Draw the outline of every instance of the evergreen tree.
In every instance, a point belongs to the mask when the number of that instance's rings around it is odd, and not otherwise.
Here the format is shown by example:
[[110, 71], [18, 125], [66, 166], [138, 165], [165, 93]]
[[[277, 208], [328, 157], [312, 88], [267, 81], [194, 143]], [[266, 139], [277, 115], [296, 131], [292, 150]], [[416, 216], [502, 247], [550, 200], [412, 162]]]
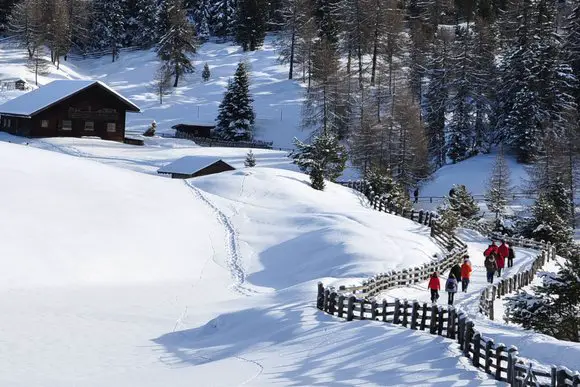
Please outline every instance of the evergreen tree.
[[157, 25], [157, 17], [158, 11], [157, 4], [157, 0], [130, 0], [126, 2], [125, 27], [126, 32], [124, 46], [138, 46], [146, 48], [152, 47], [157, 41], [158, 36]]
[[449, 90], [450, 54], [448, 44], [450, 37], [442, 31], [437, 36], [432, 46], [433, 50], [428, 72], [429, 78], [429, 82], [426, 97], [426, 115], [425, 119], [427, 134], [429, 154], [433, 163], [437, 168], [446, 164], [446, 141], [445, 137], [446, 121], [446, 114], [449, 101]]
[[501, 147], [497, 155], [493, 166], [492, 171], [487, 183], [487, 191], [485, 195], [485, 199], [488, 209], [496, 215], [496, 220], [504, 215], [508, 201], [509, 190], [511, 189], [510, 184], [510, 172], [504, 156], [503, 147]]
[[7, 31], [8, 29], [8, 19], [17, 0], [3, 0], [1, 1], [0, 2], [0, 34]]
[[471, 32], [468, 28], [460, 27], [456, 27], [456, 38], [454, 48], [453, 73], [454, 75], [452, 83], [455, 92], [450, 102], [451, 107], [452, 117], [448, 127], [449, 133], [448, 156], [454, 163], [463, 160], [471, 154], [473, 147], [473, 123], [474, 111], [472, 91], [472, 77], [474, 65], [471, 55], [471, 47], [472, 43]]
[[202, 73], [202, 78], [204, 82], [206, 82], [210, 79], [211, 75], [209, 67], [207, 63], [205, 63], [204, 66]]
[[252, 151], [251, 148], [246, 155], [246, 157], [244, 163], [245, 167], [255, 167], [256, 165], [256, 161], [255, 156]]
[[559, 250], [569, 248], [572, 238], [572, 230], [564, 220], [560, 216], [550, 196], [547, 192], [542, 192], [532, 207], [532, 218], [527, 220], [523, 226], [521, 232], [524, 237], [531, 238], [535, 240], [550, 242], [555, 244]]
[[253, 137], [253, 127], [255, 119], [255, 115], [252, 105], [253, 100], [250, 95], [249, 90], [249, 79], [246, 65], [240, 61], [234, 76], [234, 80], [229, 82], [227, 90], [219, 107], [219, 111], [217, 119], [216, 134], [222, 139], [238, 141], [250, 141]]
[[375, 194], [386, 199], [389, 202], [400, 208], [410, 209], [412, 206], [406, 190], [403, 186], [393, 179], [392, 175], [390, 170], [377, 166], [373, 166], [366, 172], [364, 180], [370, 184]]
[[573, 89], [573, 94], [576, 99], [576, 107], [580, 117], [580, 87], [577, 82], [580, 82], [580, 1], [577, 0], [572, 3], [573, 7], [572, 12], [567, 16], [566, 33], [564, 43], [564, 50], [565, 56], [572, 69], [572, 72], [576, 79], [576, 83]]
[[125, 23], [124, 4], [123, 0], [94, 0], [93, 5], [96, 18], [91, 35], [96, 42], [95, 46], [99, 49], [107, 49], [111, 50], [112, 60], [114, 62], [118, 58], [119, 50], [123, 45], [125, 38]]
[[195, 32], [187, 19], [186, 11], [181, 0], [167, 0], [170, 4], [168, 8], [168, 18], [170, 27], [164, 36], [162, 36], [157, 49], [157, 55], [163, 62], [163, 66], [173, 75], [175, 79], [173, 87], [177, 87], [180, 77], [186, 74], [194, 71], [194, 67], [189, 56], [196, 53], [197, 49], [197, 41], [195, 36]]
[[236, 15], [237, 5], [237, 0], [216, 0], [212, 5], [210, 9], [211, 19], [211, 30], [214, 35], [223, 38], [234, 35]]
[[312, 186], [315, 190], [324, 190], [324, 178], [333, 181], [341, 175], [345, 168], [347, 157], [346, 150], [339, 142], [338, 138], [333, 134], [325, 133], [321, 135], [314, 137], [311, 144], [306, 144], [296, 139], [294, 141], [296, 149], [292, 155], [295, 164], [304, 172], [310, 175]]
[[35, 75], [35, 85], [39, 86], [38, 85], [38, 75], [44, 75], [48, 74], [50, 66], [50, 62], [45, 58], [45, 54], [42, 46], [41, 46], [34, 50], [33, 56], [28, 58], [27, 65], [28, 70]]
[[454, 194], [448, 198], [449, 206], [452, 210], [456, 211], [459, 215], [461, 217], [465, 219], [471, 219], [475, 217], [478, 213], [479, 209], [473, 196], [469, 193], [464, 185], [453, 185]]
[[211, 6], [209, 0], [198, 0], [193, 8], [191, 12], [193, 19], [195, 23], [197, 35], [200, 39], [205, 39], [209, 38], [210, 34], [211, 14]]
[[508, 298], [506, 314], [511, 322], [519, 323], [526, 329], [532, 329], [559, 339], [574, 342], [580, 342], [580, 280], [580, 251], [576, 248], [557, 273], [544, 272], [540, 274], [543, 278], [542, 285], [533, 287], [533, 294], [524, 291]]
[[236, 27], [236, 40], [242, 47], [244, 51], [254, 51], [263, 45], [267, 29], [268, 7], [268, 2], [265, 0], [238, 0], [238, 5]]

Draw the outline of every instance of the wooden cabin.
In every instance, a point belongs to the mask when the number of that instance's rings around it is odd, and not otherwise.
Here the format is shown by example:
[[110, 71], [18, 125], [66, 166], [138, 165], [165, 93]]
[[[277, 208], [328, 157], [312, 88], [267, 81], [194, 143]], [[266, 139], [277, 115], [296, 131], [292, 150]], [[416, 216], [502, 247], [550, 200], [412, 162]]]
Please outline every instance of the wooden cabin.
[[126, 112], [140, 112], [139, 107], [100, 81], [82, 80], [56, 80], [48, 84], [9, 101], [0, 106], [0, 130], [16, 135], [30, 137], [71, 137], [94, 136], [104, 139], [122, 142], [125, 136]]
[[175, 137], [180, 138], [200, 137], [205, 138], [211, 138], [211, 132], [215, 127], [215, 125], [190, 124], [189, 124], [178, 124], [171, 127], [177, 131]]
[[185, 179], [195, 177], [219, 173], [236, 169], [234, 167], [220, 159], [214, 157], [194, 156], [185, 156], [159, 169], [157, 173], [169, 175], [173, 178]]

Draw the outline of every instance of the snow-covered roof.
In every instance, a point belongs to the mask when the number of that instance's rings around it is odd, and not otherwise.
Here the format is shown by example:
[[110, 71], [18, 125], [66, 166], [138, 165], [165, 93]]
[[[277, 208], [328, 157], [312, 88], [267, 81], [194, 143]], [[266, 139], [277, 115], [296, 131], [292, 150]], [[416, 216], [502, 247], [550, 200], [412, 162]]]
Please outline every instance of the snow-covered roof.
[[219, 161], [225, 162], [218, 158], [214, 157], [192, 156], [185, 156], [179, 159], [178, 159], [171, 163], [164, 166], [158, 170], [158, 173], [192, 174]]
[[113, 94], [129, 106], [130, 111], [140, 112], [140, 108], [129, 100], [100, 81], [90, 80], [56, 80], [34, 90], [8, 101], [0, 106], [0, 114], [14, 115], [19, 116], [29, 117], [40, 112], [57, 103], [71, 96], [96, 84]]

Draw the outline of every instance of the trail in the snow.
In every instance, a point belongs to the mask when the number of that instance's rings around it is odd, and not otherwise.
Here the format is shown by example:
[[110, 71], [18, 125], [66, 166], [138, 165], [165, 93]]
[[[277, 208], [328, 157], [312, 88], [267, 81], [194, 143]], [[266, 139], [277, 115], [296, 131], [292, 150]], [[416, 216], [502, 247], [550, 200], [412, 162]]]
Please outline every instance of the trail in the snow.
[[254, 292], [243, 285], [246, 277], [239, 250], [238, 236], [236, 231], [228, 217], [214, 204], [196, 187], [185, 180], [185, 184], [191, 189], [195, 196], [205, 203], [215, 213], [218, 220], [223, 226], [226, 232], [225, 248], [227, 252], [226, 262], [232, 278], [233, 282], [232, 286], [235, 291], [241, 294], [247, 295]]

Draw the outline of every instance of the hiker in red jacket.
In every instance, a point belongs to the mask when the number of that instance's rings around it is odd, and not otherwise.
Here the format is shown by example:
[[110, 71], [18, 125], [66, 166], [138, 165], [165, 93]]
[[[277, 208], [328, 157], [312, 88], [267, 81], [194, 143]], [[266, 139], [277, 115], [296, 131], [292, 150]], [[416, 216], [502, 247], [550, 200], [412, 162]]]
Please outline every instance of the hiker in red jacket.
[[429, 281], [428, 288], [429, 290], [430, 288], [431, 296], [431, 302], [436, 304], [438, 297], [439, 299], [439, 295], [438, 291], [439, 291], [441, 287], [437, 272], [434, 272], [431, 276]]
[[501, 244], [497, 249], [498, 254], [505, 260], [509, 255], [509, 247], [505, 242], [504, 240], [501, 240]]
[[495, 254], [495, 258], [497, 266], [497, 271], [498, 277], [501, 277], [501, 273], [502, 269], [505, 267], [505, 259], [501, 254], [497, 253]]
[[488, 257], [492, 252], [497, 253], [498, 246], [494, 243], [496, 242], [492, 240], [492, 242], [484, 252], [485, 253], [483, 253], [485, 257]]

